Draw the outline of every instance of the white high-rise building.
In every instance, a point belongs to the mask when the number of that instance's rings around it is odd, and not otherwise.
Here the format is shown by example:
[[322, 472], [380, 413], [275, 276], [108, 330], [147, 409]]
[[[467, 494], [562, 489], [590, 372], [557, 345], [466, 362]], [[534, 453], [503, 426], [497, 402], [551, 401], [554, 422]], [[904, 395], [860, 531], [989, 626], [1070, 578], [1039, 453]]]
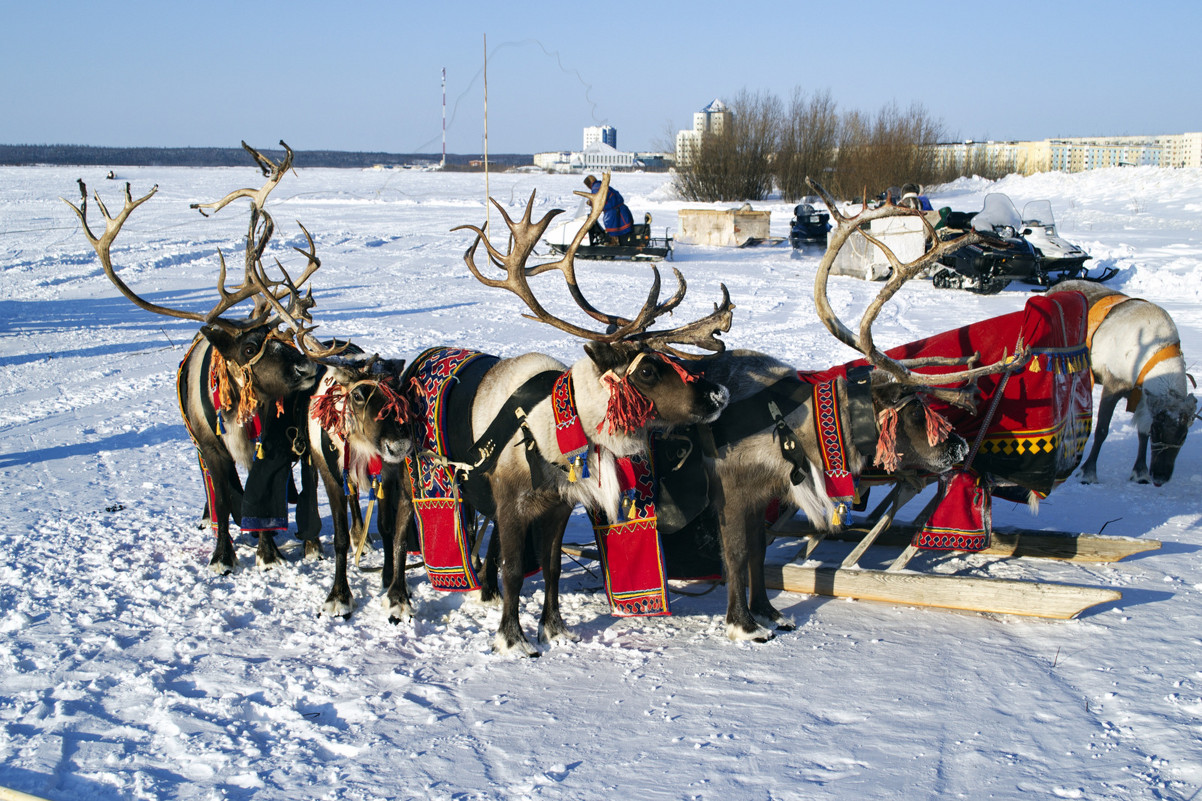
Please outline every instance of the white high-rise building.
[[716, 99], [694, 115], [692, 130], [682, 130], [678, 132], [676, 142], [676, 162], [678, 166], [685, 166], [690, 163], [703, 138], [710, 135], [721, 136], [726, 132], [730, 125], [733, 114], [720, 99]]
[[599, 142], [606, 144], [616, 149], [617, 143], [617, 134], [616, 129], [611, 126], [597, 126], [587, 127], [583, 129], [583, 149], [586, 150], [593, 144]]

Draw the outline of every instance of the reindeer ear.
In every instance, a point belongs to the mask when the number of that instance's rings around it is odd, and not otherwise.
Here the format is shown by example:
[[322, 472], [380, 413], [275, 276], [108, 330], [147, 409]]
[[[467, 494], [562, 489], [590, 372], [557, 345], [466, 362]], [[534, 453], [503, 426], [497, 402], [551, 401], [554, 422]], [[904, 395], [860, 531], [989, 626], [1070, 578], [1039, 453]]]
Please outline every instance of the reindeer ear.
[[602, 373], [625, 365], [629, 363], [637, 351], [637, 347], [624, 343], [618, 343], [614, 344], [597, 342], [589, 342], [584, 345], [586, 353]]
[[221, 354], [226, 360], [235, 360], [237, 353], [237, 340], [227, 332], [216, 326], [206, 325], [201, 327], [200, 332]]
[[899, 403], [907, 392], [913, 392], [914, 388], [891, 381], [886, 382], [874, 382], [872, 386], [872, 392], [874, 403], [877, 407], [893, 407]]

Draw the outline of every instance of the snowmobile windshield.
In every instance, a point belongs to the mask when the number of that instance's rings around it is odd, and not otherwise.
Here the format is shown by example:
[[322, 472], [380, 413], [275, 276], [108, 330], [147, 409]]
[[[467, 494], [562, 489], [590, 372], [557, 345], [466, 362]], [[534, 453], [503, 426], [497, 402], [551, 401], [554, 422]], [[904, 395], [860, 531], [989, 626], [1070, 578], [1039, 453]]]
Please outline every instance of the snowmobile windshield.
[[1007, 195], [996, 193], [992, 193], [985, 196], [982, 211], [974, 216], [971, 223], [974, 230], [990, 233], [997, 232], [999, 228], [1009, 228], [1017, 232], [1021, 227], [1022, 221], [1013, 203]]
[[1025, 205], [1023, 210], [1022, 219], [1024, 224], [1034, 226], [1055, 226], [1050, 200], [1031, 201]]

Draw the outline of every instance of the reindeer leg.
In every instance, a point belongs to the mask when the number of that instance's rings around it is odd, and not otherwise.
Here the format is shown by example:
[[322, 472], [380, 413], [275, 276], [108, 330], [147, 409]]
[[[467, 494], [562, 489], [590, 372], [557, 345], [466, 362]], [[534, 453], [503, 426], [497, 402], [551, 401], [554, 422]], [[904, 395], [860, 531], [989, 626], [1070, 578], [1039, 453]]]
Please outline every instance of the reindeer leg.
[[766, 528], [763, 524], [764, 517], [762, 513], [755, 518], [759, 523], [751, 527], [748, 561], [750, 597], [750, 610], [755, 619], [766, 628], [775, 628], [782, 631], [793, 631], [796, 627], [796, 622], [779, 612], [771, 603], [768, 597], [764, 575], [764, 567], [766, 559]]
[[260, 531], [258, 539], [258, 544], [256, 550], [256, 563], [260, 570], [271, 570], [283, 559], [282, 554], [275, 543], [273, 531]]
[[407, 467], [402, 467], [395, 492], [389, 484], [389, 495], [395, 495], [395, 511], [392, 542], [392, 558], [393, 570], [384, 603], [389, 615], [389, 621], [394, 624], [411, 621], [413, 617], [413, 610], [407, 586], [406, 577], [409, 532], [414, 523], [413, 508], [410, 492], [409, 474]]
[[1098, 419], [1094, 434], [1094, 441], [1089, 455], [1081, 467], [1081, 482], [1087, 484], [1097, 483], [1096, 464], [1101, 447], [1107, 436], [1113, 414], [1121, 395], [1108, 393], [1104, 388], [1101, 400], [1098, 407]]
[[303, 561], [321, 560], [324, 556], [320, 538], [320, 528], [321, 524], [316, 487], [318, 472], [309, 456], [300, 460], [301, 464], [302, 486], [301, 497], [297, 505], [298, 536], [301, 532], [301, 520], [311, 521], [312, 532], [306, 531], [303, 540]]
[[1146, 456], [1148, 448], [1149, 436], [1148, 432], [1138, 432], [1138, 444], [1137, 457], [1130, 476], [1129, 480], [1142, 484], [1146, 484], [1151, 483], [1151, 477], [1146, 462]]
[[518, 507], [518, 500], [512, 492], [506, 493], [499, 482], [493, 482], [493, 491], [497, 509], [494, 533], [499, 536], [501, 560], [500, 568], [503, 589], [502, 608], [502, 618], [493, 642], [493, 650], [500, 653], [507, 653], [517, 650], [521, 655], [538, 657], [539, 653], [526, 639], [521, 628], [519, 612], [521, 590], [524, 579], [523, 570], [523, 555], [525, 535], [530, 522], [515, 511]]
[[335, 617], [349, 617], [354, 609], [354, 600], [348, 584], [347, 567], [350, 538], [348, 527], [348, 502], [340, 476], [336, 475], [337, 467], [336, 456], [331, 456], [327, 449], [323, 449], [322, 458], [317, 460], [317, 466], [327, 493], [334, 531], [335, 575], [331, 589], [322, 607], [322, 613]]
[[559, 581], [562, 564], [561, 548], [564, 534], [572, 509], [571, 505], [559, 504], [535, 522], [535, 540], [540, 546], [540, 560], [545, 582], [544, 604], [539, 627], [539, 642], [546, 644], [556, 641], [578, 642], [580, 638], [567, 627], [562, 618], [559, 606]]
[[384, 561], [381, 577], [382, 589], [387, 590], [392, 583], [395, 561], [394, 547], [396, 538], [396, 521], [399, 510], [398, 504], [399, 484], [397, 480], [395, 467], [387, 466], [380, 478], [384, 492], [379, 500], [378, 527], [382, 542]]
[[199, 458], [203, 479], [209, 499], [206, 505], [214, 524], [216, 540], [209, 564], [210, 570], [221, 575], [233, 572], [238, 566], [236, 551], [229, 530], [230, 515], [229, 498], [224, 490], [229, 486], [229, 473], [234, 471], [233, 462], [219, 457], [206, 459], [203, 454]]
[[[723, 557], [728, 594], [726, 633], [731, 640], [747, 640], [766, 641], [774, 636], [756, 621], [748, 605], [748, 581], [750, 574], [750, 565], [754, 564], [756, 517], [749, 505], [736, 502], [738, 495], [723, 493], [724, 500], [719, 516]], [[762, 528], [763, 509], [757, 509], [760, 513], [758, 526]], [[763, 560], [762, 554], [759, 559], [761, 579]]]
[[500, 558], [500, 540], [494, 523], [485, 556], [481, 578], [482, 582], [480, 599], [483, 604], [494, 605], [500, 601], [501, 595], [498, 583], [498, 569]]

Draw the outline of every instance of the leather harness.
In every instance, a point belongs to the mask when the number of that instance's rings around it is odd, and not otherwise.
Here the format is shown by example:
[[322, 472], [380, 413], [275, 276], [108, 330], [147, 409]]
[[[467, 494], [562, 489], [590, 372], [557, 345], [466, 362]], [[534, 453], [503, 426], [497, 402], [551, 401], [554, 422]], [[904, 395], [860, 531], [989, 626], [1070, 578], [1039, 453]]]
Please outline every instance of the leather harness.
[[[1133, 412], [1137, 409], [1142, 398], [1142, 385], [1147, 376], [1154, 367], [1168, 359], [1183, 356], [1179, 340], [1163, 346], [1154, 352], [1139, 371], [1132, 390], [1128, 393], [1127, 412]], [[1103, 321], [1114, 308], [1130, 300], [1139, 300], [1119, 293], [1102, 297], [1090, 307], [1087, 318], [1086, 347], [1091, 348], [1094, 334]]]

